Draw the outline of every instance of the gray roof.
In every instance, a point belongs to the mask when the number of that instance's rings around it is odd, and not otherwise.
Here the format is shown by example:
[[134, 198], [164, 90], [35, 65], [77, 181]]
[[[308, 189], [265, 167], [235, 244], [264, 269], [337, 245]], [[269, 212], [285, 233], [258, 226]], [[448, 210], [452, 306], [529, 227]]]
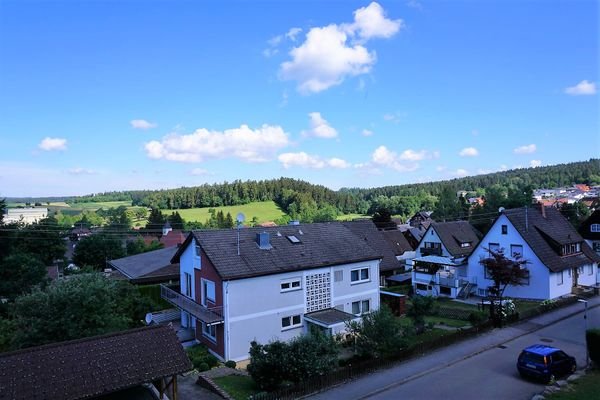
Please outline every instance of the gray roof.
[[333, 308], [322, 310], [305, 314], [305, 318], [313, 321], [321, 325], [329, 327], [355, 319], [359, 318], [353, 314], [347, 313], [343, 311]]
[[[600, 261], [600, 257], [593, 252], [565, 217], [555, 207], [545, 207], [545, 218], [538, 208], [527, 208], [523, 207], [504, 211], [505, 215], [544, 265], [553, 272], [558, 272], [569, 268], [573, 268]], [[568, 256], [561, 256], [561, 246], [569, 243], [581, 243], [581, 253]]]
[[[433, 228], [450, 254], [454, 257], [461, 257], [468, 256], [478, 244], [481, 238], [481, 234], [471, 225], [466, 221], [453, 221], [451, 222], [432, 222], [429, 229]], [[461, 247], [461, 243], [470, 243], [470, 247]]]
[[[237, 254], [237, 229], [217, 230], [205, 230], [193, 231], [171, 261], [178, 262], [180, 255], [190, 242], [192, 236], [196, 239], [222, 279], [227, 280], [239, 279], [308, 269], [378, 259], [383, 258], [381, 254], [368, 245], [365, 240], [357, 238], [344, 224], [335, 222], [271, 227], [243, 228], [239, 230], [240, 240], [240, 255]], [[271, 249], [266, 250], [259, 248], [256, 239], [258, 233], [269, 232]], [[287, 236], [293, 236], [298, 239], [298, 243], [293, 243]]]
[[[386, 238], [386, 231], [379, 231], [373, 222], [369, 219], [365, 220], [359, 220], [351, 222], [343, 222], [344, 226], [351, 230], [353, 234], [366, 243], [383, 257], [380, 266], [380, 271], [388, 271], [396, 269], [403, 268], [403, 264], [396, 259], [397, 250]], [[398, 231], [394, 231], [397, 232], [402, 236], [402, 234]], [[406, 243], [406, 239], [403, 236], [403, 238]]]
[[25, 400], [71, 400], [92, 398], [182, 373], [192, 368], [191, 362], [182, 347], [174, 330], [168, 325], [153, 326], [31, 348], [0, 354], [0, 399]]
[[137, 280], [147, 278], [156, 278], [162, 276], [179, 276], [179, 265], [170, 263], [172, 258], [178, 250], [177, 246], [165, 248], [122, 258], [109, 261], [109, 264], [121, 272], [131, 280]]
[[396, 255], [401, 255], [408, 251], [412, 251], [414, 250], [404, 235], [400, 230], [387, 230], [382, 232], [386, 240], [391, 244], [394, 251]]
[[596, 209], [585, 221], [583, 221], [579, 228], [578, 232], [580, 233], [583, 238], [590, 240], [600, 240], [600, 232], [592, 232], [590, 228], [592, 224], [600, 224], [600, 209]]

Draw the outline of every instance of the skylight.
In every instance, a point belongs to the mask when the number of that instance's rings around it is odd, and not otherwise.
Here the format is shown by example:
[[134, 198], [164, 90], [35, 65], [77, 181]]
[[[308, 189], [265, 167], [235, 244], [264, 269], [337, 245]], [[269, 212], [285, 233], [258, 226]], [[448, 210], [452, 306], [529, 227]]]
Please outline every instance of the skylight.
[[301, 242], [296, 236], [292, 235], [288, 236], [286, 236], [289, 241], [294, 244], [301, 243]]

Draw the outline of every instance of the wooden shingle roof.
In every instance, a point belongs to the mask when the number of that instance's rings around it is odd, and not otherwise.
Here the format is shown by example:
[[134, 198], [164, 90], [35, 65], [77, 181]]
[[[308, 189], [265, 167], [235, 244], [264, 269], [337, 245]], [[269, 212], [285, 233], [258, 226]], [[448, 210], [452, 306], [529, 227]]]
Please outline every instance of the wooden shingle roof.
[[173, 329], [167, 325], [158, 325], [71, 341], [63, 342], [0, 354], [0, 400], [73, 400], [90, 398], [137, 386], [161, 378], [175, 375], [190, 370], [192, 366]]

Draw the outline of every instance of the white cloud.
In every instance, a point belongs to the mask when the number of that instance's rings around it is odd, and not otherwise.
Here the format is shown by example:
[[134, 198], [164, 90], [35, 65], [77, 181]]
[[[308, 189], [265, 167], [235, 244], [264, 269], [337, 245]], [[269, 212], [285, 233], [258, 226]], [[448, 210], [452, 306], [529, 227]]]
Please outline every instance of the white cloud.
[[505, 171], [508, 170], [508, 166], [504, 164], [501, 165], [499, 170], [501, 171]]
[[453, 172], [453, 176], [460, 177], [464, 177], [470, 174], [469, 173], [467, 170], [466, 170], [460, 168]]
[[397, 20], [391, 20], [386, 18], [384, 9], [376, 2], [373, 2], [366, 7], [362, 7], [354, 12], [354, 23], [348, 27], [350, 32], [357, 32], [358, 36], [363, 39], [366, 40], [373, 38], [389, 38], [397, 33], [403, 26], [403, 21], [399, 19]]
[[338, 133], [336, 129], [329, 125], [328, 121], [323, 118], [319, 112], [312, 112], [308, 114], [310, 118], [310, 129], [302, 132], [303, 136], [310, 136], [322, 138], [334, 138], [338, 136]]
[[75, 167], [77, 168], [74, 168], [67, 170], [68, 173], [74, 175], [92, 175], [97, 174], [97, 171], [92, 170], [79, 167]]
[[210, 159], [234, 157], [247, 162], [263, 162], [271, 158], [275, 152], [289, 145], [289, 137], [280, 126], [272, 126], [264, 124], [258, 129], [251, 129], [246, 125], [242, 125], [238, 128], [229, 129], [222, 132], [218, 131], [210, 131], [204, 128], [200, 129], [189, 135], [183, 135], [172, 133], [166, 136], [160, 141], [151, 141], [145, 144], [146, 153], [149, 158], [183, 162], [200, 162], [206, 159]]
[[66, 150], [67, 148], [67, 140], [63, 138], [56, 138], [46, 137], [38, 144], [38, 148], [45, 151]]
[[130, 121], [131, 128], [138, 129], [146, 130], [150, 129], [155, 128], [158, 126], [156, 123], [152, 123], [143, 119], [135, 119]]
[[571, 95], [575, 96], [580, 95], [593, 95], [597, 93], [596, 85], [594, 82], [590, 82], [586, 80], [583, 80], [576, 85], [565, 89], [565, 93]]
[[528, 144], [530, 145], [526, 145], [520, 146], [518, 147], [513, 150], [515, 154], [529, 154], [533, 153], [537, 150], [537, 146], [534, 144]]
[[310, 155], [304, 152], [299, 152], [295, 153], [284, 153], [279, 155], [278, 159], [282, 164], [285, 169], [295, 166], [298, 166], [304, 168], [321, 169], [327, 167], [341, 169], [347, 168], [351, 165], [344, 160], [338, 158], [322, 159], [318, 156]]
[[412, 150], [406, 150], [400, 155], [393, 151], [391, 151], [384, 146], [380, 146], [372, 153], [372, 162], [377, 165], [383, 166], [402, 172], [415, 171], [419, 166], [419, 164], [414, 162], [408, 163], [401, 161], [406, 160], [415, 161], [409, 158], [414, 156]]
[[302, 32], [302, 29], [297, 27], [292, 27], [294, 28], [289, 29], [285, 36], [287, 38], [290, 40], [295, 42], [299, 33]]
[[535, 168], [536, 167], [540, 167], [542, 165], [542, 161], [540, 160], [535, 160], [535, 159], [530, 161], [530, 166]]
[[479, 155], [479, 153], [477, 149], [473, 147], [466, 147], [468, 148], [464, 148], [459, 152], [459, 156], [464, 157], [474, 157]]
[[210, 175], [209, 171], [205, 169], [199, 168], [195, 168], [190, 171], [191, 176], [192, 175], [197, 176], [201, 176]]
[[367, 129], [363, 129], [361, 133], [362, 135], [366, 137], [371, 136], [372, 136], [374, 132], [371, 130]]
[[267, 58], [269, 58], [273, 56], [279, 52], [279, 50], [275, 48], [267, 48], [263, 50], [262, 54]]
[[413, 8], [418, 10], [422, 10], [423, 9], [422, 5], [419, 1], [415, 0], [409, 0], [406, 4], [408, 7]]
[[370, 51], [362, 45], [371, 38], [389, 38], [399, 31], [403, 24], [401, 20], [391, 20], [386, 18], [383, 10], [379, 4], [373, 2], [369, 6], [358, 9], [354, 13], [354, 22], [349, 24], [331, 24], [327, 26], [311, 28], [306, 35], [306, 40], [301, 44], [290, 51], [291, 60], [283, 62], [280, 66], [279, 76], [283, 80], [293, 80], [298, 82], [297, 90], [304, 94], [316, 93], [342, 83], [345, 78], [368, 73], [376, 61], [376, 55], [374, 51]]
[[283, 38], [283, 36], [281, 35], [279, 35], [272, 38], [267, 41], [268, 45], [273, 47], [278, 46], [281, 42]]

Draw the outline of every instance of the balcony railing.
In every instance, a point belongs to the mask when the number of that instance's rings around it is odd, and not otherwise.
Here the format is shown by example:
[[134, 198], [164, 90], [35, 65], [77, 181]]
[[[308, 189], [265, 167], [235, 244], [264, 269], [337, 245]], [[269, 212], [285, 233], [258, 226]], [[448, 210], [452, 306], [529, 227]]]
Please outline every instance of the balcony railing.
[[421, 256], [426, 256], [430, 255], [441, 256], [442, 254], [442, 249], [440, 248], [428, 248], [422, 247], [420, 250]]
[[205, 323], [209, 325], [215, 324], [223, 322], [222, 307], [208, 308], [183, 295], [177, 291], [165, 285], [161, 285], [161, 297], [170, 303], [184, 311], [185, 311]]

